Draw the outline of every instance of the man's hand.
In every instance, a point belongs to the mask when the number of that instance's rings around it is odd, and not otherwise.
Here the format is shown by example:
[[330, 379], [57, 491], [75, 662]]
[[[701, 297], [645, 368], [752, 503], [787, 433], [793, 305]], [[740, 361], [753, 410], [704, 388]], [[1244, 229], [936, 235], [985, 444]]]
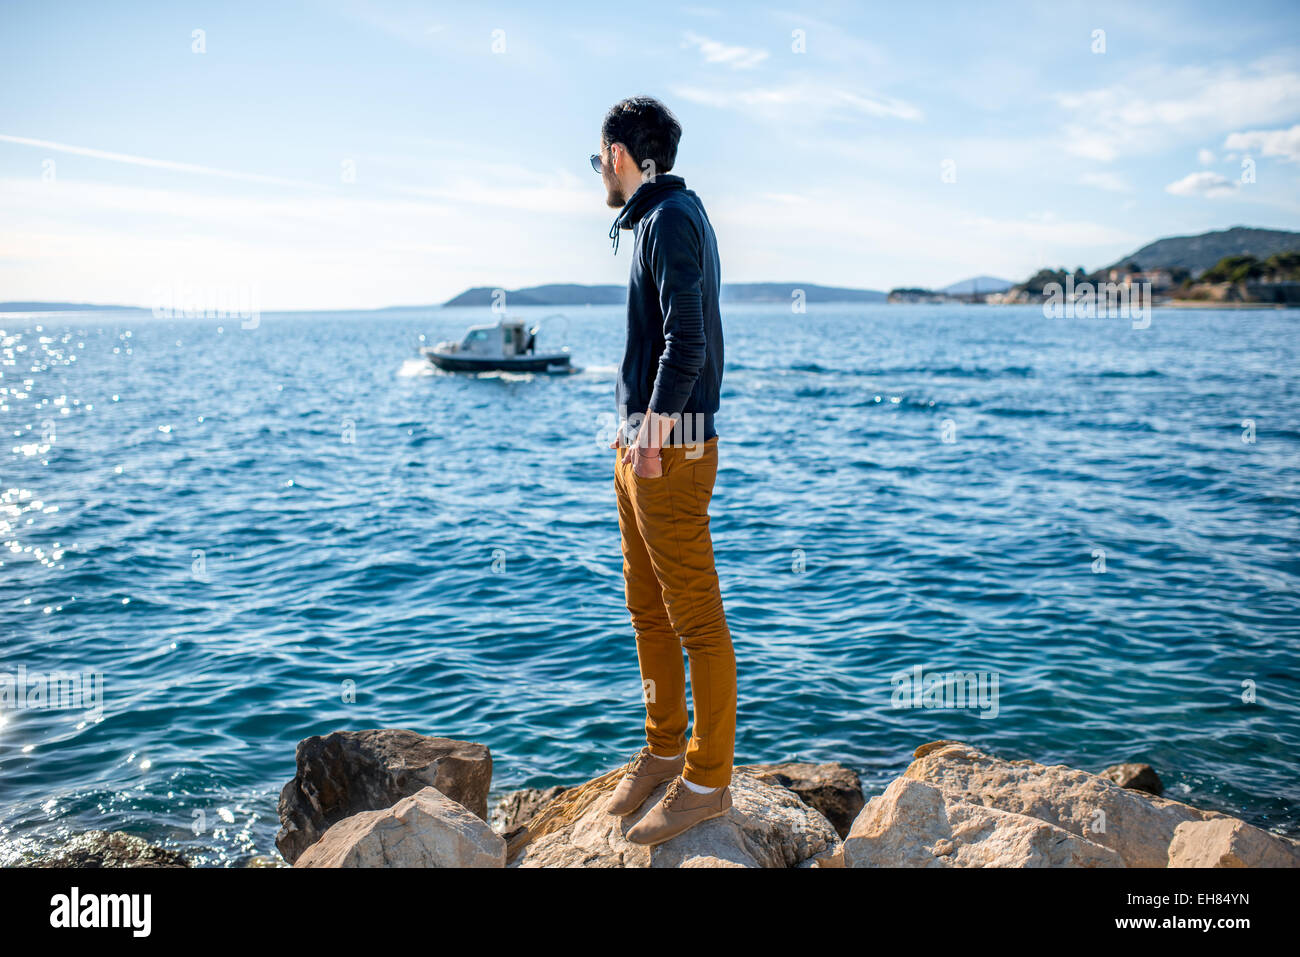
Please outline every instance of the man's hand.
[[[662, 441], [670, 435], [675, 424], [672, 417], [659, 415], [653, 412], [647, 412], [640, 431], [634, 443], [626, 447], [621, 462], [631, 462], [635, 473], [641, 478], [656, 478], [662, 475], [661, 449]], [[617, 441], [610, 447], [617, 448]]]
[[[624, 448], [620, 463], [626, 463], [630, 461], [636, 474], [643, 478], [656, 478], [662, 474], [662, 463], [657, 449], [653, 455], [636, 445], [630, 445]], [[615, 449], [620, 448], [617, 441], [611, 444], [610, 448]]]
[[662, 476], [662, 462], [659, 454], [649, 455], [646, 450], [633, 445], [629, 450], [634, 471], [640, 478], [656, 478]]

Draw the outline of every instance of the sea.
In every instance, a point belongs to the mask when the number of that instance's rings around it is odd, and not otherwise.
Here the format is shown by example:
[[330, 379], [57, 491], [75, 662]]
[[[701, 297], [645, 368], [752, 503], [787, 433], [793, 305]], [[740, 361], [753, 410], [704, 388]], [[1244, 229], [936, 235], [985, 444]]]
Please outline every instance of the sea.
[[[641, 685], [623, 591], [613, 482], [614, 382], [626, 331], [620, 307], [517, 310], [542, 324], [539, 345], [568, 345], [576, 371], [566, 376], [438, 373], [417, 350], [497, 318], [486, 309], [435, 308], [167, 319], [143, 311], [0, 314], [0, 863], [17, 863], [87, 829], [122, 830], [182, 851], [198, 864], [237, 867], [274, 852], [278, 792], [293, 775], [296, 742], [341, 729], [400, 728], [487, 744], [494, 760], [493, 791], [582, 782], [625, 761], [642, 742]], [[1034, 306], [812, 304], [725, 307], [726, 367], [718, 424], [721, 463], [710, 511], [717, 568], [739, 666], [737, 762], [838, 761], [858, 771], [869, 797], [906, 769], [914, 748], [937, 739], [963, 740], [999, 756], [1098, 771], [1117, 762], [1150, 762], [1171, 797], [1300, 837], [1300, 312], [1154, 308], [1145, 324], [1117, 317], [1050, 317]]]

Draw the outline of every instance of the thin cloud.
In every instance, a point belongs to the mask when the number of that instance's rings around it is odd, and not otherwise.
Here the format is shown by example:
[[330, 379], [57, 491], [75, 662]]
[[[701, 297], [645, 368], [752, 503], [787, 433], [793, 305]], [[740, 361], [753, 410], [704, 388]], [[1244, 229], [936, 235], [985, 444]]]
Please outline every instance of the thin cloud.
[[785, 113], [795, 110], [802, 112], [849, 112], [876, 117], [918, 121], [924, 116], [917, 107], [903, 100], [874, 94], [859, 93], [844, 89], [802, 84], [792, 86], [728, 90], [708, 89], [700, 87], [678, 87], [674, 92], [679, 96], [692, 102], [721, 109], [734, 109], [763, 114]]
[[684, 45], [699, 50], [706, 62], [726, 65], [736, 69], [746, 69], [754, 67], [767, 58], [769, 54], [766, 50], [735, 45], [728, 45], [689, 31], [685, 35]]
[[1230, 134], [1225, 140], [1224, 149], [1258, 153], [1263, 156], [1276, 156], [1290, 162], [1300, 162], [1300, 124], [1287, 129], [1243, 131]]
[[1145, 71], [1128, 82], [1079, 93], [1057, 95], [1058, 105], [1071, 115], [1064, 128], [1066, 149], [1073, 154], [1110, 162], [1123, 154], [1141, 152], [1173, 142], [1179, 137], [1197, 137], [1247, 122], [1264, 124], [1292, 118], [1300, 92], [1300, 73], [1261, 66], [1248, 71], [1191, 67], [1169, 72]]
[[1201, 196], [1209, 198], [1218, 198], [1233, 195], [1237, 185], [1220, 174], [1209, 171], [1201, 171], [1192, 173], [1166, 186], [1165, 191], [1173, 195], [1186, 196]]
[[1103, 171], [1084, 173], [1080, 178], [1080, 184], [1107, 191], [1124, 193], [1132, 192], [1133, 188], [1125, 178], [1116, 173]]
[[221, 169], [199, 165], [131, 155], [31, 138], [0, 134], [0, 141], [39, 148], [49, 151], [83, 156], [120, 163], [268, 185], [274, 185], [316, 190], [325, 189], [322, 185], [301, 181]]

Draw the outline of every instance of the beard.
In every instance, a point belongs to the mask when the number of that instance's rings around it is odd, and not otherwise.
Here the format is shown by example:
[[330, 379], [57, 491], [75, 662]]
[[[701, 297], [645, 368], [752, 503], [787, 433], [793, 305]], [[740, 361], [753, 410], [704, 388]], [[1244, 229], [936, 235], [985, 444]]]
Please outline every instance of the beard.
[[602, 171], [602, 179], [607, 191], [607, 205], [611, 208], [621, 208], [626, 204], [627, 199], [620, 182], [607, 172]]

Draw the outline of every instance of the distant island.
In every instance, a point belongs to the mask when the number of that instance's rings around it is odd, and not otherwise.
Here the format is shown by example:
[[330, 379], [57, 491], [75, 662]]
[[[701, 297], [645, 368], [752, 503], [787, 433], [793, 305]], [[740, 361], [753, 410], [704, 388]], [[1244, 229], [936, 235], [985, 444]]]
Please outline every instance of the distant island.
[[[470, 307], [491, 306], [504, 293], [505, 307], [532, 306], [620, 305], [626, 302], [626, 285], [610, 285], [549, 284], [504, 291], [499, 287], [473, 287], [443, 303], [444, 307]], [[887, 301], [887, 293], [875, 290], [817, 285], [812, 283], [786, 282], [782, 283], [723, 283], [721, 291], [721, 302], [754, 304], [759, 303], [791, 303], [799, 290], [807, 303], [878, 303]]]
[[1110, 265], [1089, 273], [1079, 267], [1072, 273], [1064, 268], [1039, 270], [1035, 275], [1002, 294], [986, 297], [989, 303], [1021, 304], [1042, 302], [1049, 288], [1064, 286], [1069, 278], [1076, 289], [1081, 283], [1122, 285], [1141, 295], [1149, 292], [1152, 304], [1183, 305], [1300, 306], [1300, 232], [1236, 227], [1198, 235], [1167, 238], [1155, 241]]
[[117, 305], [61, 302], [27, 301], [5, 301], [0, 303], [0, 313], [15, 312], [74, 312], [97, 311], [118, 311], [136, 309], [144, 310], [144, 307]]
[[1208, 232], [1197, 235], [1159, 239], [1124, 257], [1102, 270], [1119, 269], [1140, 265], [1149, 268], [1185, 271], [1190, 277], [1197, 277], [1218, 264], [1228, 256], [1250, 256], [1262, 261], [1274, 255], [1300, 249], [1300, 232], [1237, 226], [1226, 230]]
[[[1149, 293], [1152, 304], [1187, 305], [1300, 306], [1300, 232], [1247, 227], [1235, 227], [1191, 236], [1169, 237], [1154, 241], [1110, 265], [1090, 272], [1078, 267], [1072, 272], [1064, 267], [1041, 269], [1025, 281], [1016, 284], [984, 277], [936, 290], [920, 288], [895, 288], [888, 296], [889, 303], [945, 303], [1026, 304], [1042, 302], [1054, 288], [1105, 283], [1127, 287], [1137, 297]], [[980, 288], [983, 279], [1002, 284], [1001, 288]]]
[[889, 303], [938, 303], [952, 301], [982, 302], [989, 294], [1002, 293], [1016, 285], [1012, 281], [989, 276], [978, 276], [952, 284], [937, 290], [913, 287], [902, 287], [891, 290], [887, 298]]

